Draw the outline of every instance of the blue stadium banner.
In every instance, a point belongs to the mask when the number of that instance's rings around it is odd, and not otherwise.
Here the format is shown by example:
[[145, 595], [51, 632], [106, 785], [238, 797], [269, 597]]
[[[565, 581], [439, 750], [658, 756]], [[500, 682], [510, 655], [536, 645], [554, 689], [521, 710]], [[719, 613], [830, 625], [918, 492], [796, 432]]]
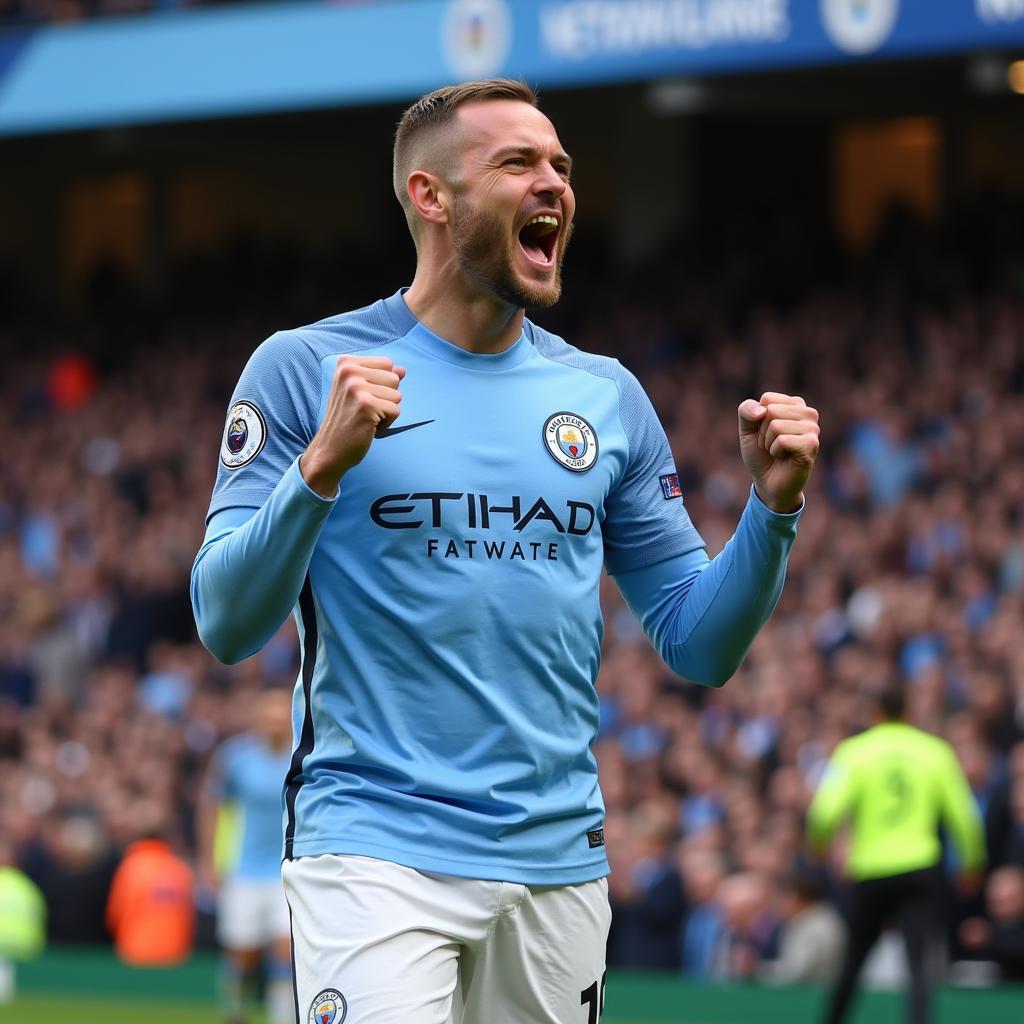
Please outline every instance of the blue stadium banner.
[[175, 10], [0, 34], [0, 135], [400, 100], [453, 80], [500, 74], [521, 77], [542, 88], [819, 65], [862, 60], [902, 58], [1024, 46], [1024, 0], [378, 0], [301, 2]]

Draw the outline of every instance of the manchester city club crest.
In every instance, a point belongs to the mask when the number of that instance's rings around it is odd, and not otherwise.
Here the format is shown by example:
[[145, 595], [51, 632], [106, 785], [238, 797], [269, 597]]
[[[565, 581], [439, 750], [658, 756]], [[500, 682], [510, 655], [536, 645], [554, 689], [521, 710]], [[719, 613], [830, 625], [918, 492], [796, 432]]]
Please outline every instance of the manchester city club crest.
[[900, 0], [820, 0], [822, 20], [825, 30], [837, 47], [848, 53], [859, 55], [877, 51], [891, 36], [899, 16]]
[[499, 72], [508, 55], [512, 38], [512, 17], [507, 0], [450, 0], [444, 19], [443, 36], [443, 50], [449, 66], [457, 76], [464, 79], [488, 77]]
[[347, 1015], [347, 1004], [345, 998], [339, 991], [328, 989], [320, 992], [314, 999], [310, 1007], [308, 1018], [308, 1024], [343, 1024]]
[[221, 462], [229, 469], [236, 469], [247, 464], [259, 454], [265, 444], [267, 433], [265, 421], [262, 414], [255, 404], [247, 401], [241, 401], [234, 404], [229, 411], [226, 422], [221, 451]]
[[573, 472], [584, 472], [592, 467], [596, 461], [598, 453], [597, 435], [590, 423], [575, 413], [561, 412], [551, 415], [544, 424], [543, 437], [546, 448], [556, 461]]

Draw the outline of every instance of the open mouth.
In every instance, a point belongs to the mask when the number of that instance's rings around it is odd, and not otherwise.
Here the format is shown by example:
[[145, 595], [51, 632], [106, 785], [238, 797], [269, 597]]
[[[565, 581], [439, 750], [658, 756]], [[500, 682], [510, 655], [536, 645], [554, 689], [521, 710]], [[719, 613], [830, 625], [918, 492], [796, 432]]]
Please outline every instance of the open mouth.
[[557, 217], [550, 215], [538, 215], [529, 220], [520, 231], [518, 236], [520, 244], [527, 257], [532, 263], [547, 268], [553, 266], [559, 233], [560, 223]]

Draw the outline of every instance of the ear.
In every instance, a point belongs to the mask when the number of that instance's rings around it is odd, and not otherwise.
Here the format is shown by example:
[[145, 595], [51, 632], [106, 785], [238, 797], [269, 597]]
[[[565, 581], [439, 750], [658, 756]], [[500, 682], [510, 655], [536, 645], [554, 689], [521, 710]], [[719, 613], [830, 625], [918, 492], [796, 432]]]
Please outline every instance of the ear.
[[420, 218], [430, 223], [447, 224], [449, 220], [450, 192], [441, 178], [426, 171], [412, 171], [407, 181], [407, 193]]

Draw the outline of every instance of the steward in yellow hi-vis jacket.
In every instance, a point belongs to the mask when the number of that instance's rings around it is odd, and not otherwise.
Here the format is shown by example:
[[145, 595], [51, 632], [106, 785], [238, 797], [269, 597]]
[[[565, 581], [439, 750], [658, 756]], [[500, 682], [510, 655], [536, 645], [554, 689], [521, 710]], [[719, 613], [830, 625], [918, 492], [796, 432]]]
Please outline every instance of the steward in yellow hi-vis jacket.
[[40, 953], [45, 945], [46, 909], [44, 898], [37, 886], [17, 867], [13, 845], [0, 835], [0, 1004], [13, 1000], [15, 993], [15, 970], [13, 961], [32, 959]]
[[807, 833], [812, 846], [823, 850], [837, 829], [848, 820], [852, 838], [846, 870], [852, 882], [846, 956], [825, 1017], [827, 1024], [840, 1024], [849, 1003], [863, 962], [885, 926], [898, 924], [906, 944], [911, 979], [907, 1019], [913, 1024], [925, 1024], [929, 1019], [925, 956], [927, 941], [941, 897], [939, 868], [943, 853], [939, 830], [941, 824], [957, 849], [959, 869], [971, 885], [985, 865], [984, 833], [974, 799], [950, 744], [904, 722], [904, 692], [895, 686], [884, 691], [878, 701], [878, 725], [838, 745], [808, 811]]

